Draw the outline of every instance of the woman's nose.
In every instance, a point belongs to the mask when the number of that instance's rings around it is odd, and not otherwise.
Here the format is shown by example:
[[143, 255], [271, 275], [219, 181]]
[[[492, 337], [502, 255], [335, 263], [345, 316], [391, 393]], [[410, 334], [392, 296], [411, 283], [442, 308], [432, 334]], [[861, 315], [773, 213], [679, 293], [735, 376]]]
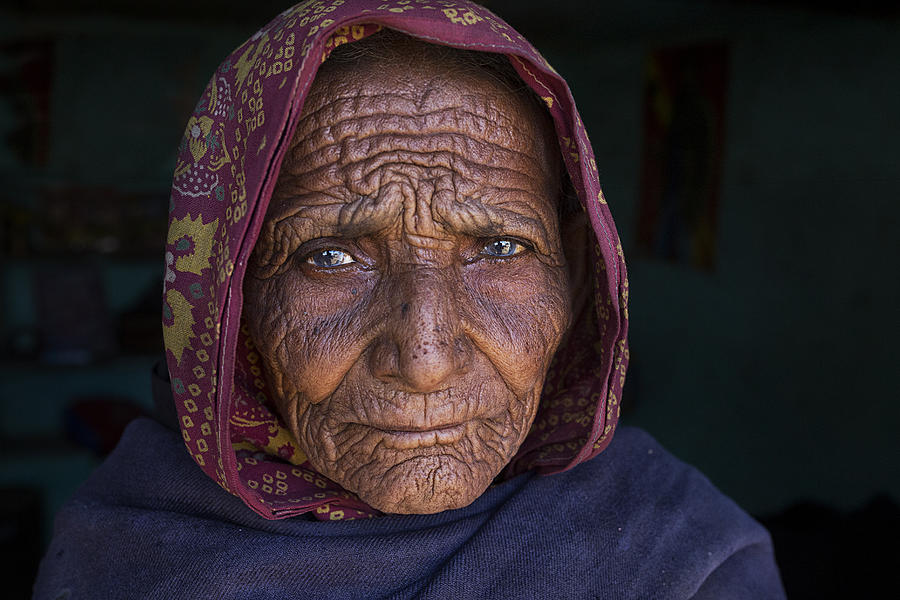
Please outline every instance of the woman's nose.
[[465, 335], [461, 323], [451, 275], [445, 269], [417, 268], [393, 280], [395, 290], [387, 290], [393, 297], [392, 309], [384, 334], [377, 342], [373, 354], [373, 371], [378, 378], [413, 392], [424, 393], [445, 389], [453, 384], [453, 377], [468, 371], [471, 354], [471, 343]]

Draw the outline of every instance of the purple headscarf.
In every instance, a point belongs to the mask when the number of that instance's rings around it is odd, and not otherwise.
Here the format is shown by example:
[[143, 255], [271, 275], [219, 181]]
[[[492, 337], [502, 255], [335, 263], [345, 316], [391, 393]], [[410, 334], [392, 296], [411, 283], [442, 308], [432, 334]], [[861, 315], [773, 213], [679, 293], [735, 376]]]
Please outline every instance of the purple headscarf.
[[179, 152], [172, 189], [166, 256], [163, 320], [167, 360], [181, 431], [187, 449], [206, 474], [264, 518], [279, 519], [311, 512], [318, 518], [336, 520], [376, 515], [377, 511], [313, 470], [271, 404], [258, 355], [242, 324], [242, 284], [247, 261], [258, 236], [279, 170], [318, 67], [336, 46], [359, 40], [387, 26], [429, 43], [506, 55], [519, 76], [543, 99], [553, 120], [566, 169], [593, 230], [594, 300], [577, 316], [572, 335], [557, 353], [547, 377], [536, 419], [526, 440], [503, 474], [507, 478], [529, 469], [548, 474], [566, 470], [597, 455], [610, 443], [616, 425], [627, 363], [628, 286], [621, 245], [600, 186], [592, 149], [566, 83], [519, 33], [483, 7], [464, 1], [422, 0], [315, 0], [300, 3], [280, 14], [226, 58], [214, 74], [187, 125]]

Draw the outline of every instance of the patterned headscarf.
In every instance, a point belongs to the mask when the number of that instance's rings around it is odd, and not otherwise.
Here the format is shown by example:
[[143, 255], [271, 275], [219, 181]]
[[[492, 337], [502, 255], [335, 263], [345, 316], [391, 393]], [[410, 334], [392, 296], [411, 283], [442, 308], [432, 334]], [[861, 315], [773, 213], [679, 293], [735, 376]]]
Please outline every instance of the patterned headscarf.
[[466, 1], [428, 0], [309, 0], [284, 11], [228, 56], [215, 72], [189, 120], [179, 150], [171, 194], [163, 306], [163, 325], [168, 367], [184, 443], [198, 465], [220, 485], [266, 519], [279, 519], [310, 512], [320, 520], [358, 518], [379, 514], [353, 494], [315, 472], [278, 415], [268, 394], [260, 359], [242, 323], [242, 284], [247, 262], [261, 228], [281, 164], [318, 68], [336, 46], [356, 41], [386, 27], [430, 43], [506, 55], [522, 80], [542, 98], [553, 120], [565, 166], [593, 230], [594, 301], [579, 315], [567, 343], [558, 351], [546, 379], [538, 412], [530, 433], [502, 476], [508, 478], [529, 469], [548, 474], [568, 469], [597, 455], [610, 443], [616, 424], [628, 357], [626, 338], [628, 287], [621, 245], [600, 186], [592, 149], [566, 83], [519, 33], [483, 7]]

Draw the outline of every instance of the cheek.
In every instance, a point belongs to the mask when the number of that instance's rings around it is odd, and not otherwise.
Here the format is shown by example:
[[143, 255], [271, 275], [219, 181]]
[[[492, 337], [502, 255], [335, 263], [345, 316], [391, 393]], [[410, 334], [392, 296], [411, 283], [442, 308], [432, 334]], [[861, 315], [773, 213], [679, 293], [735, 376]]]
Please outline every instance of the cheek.
[[547, 368], [571, 320], [568, 296], [568, 281], [565, 268], [546, 264], [533, 257], [509, 263], [479, 263], [467, 270], [464, 280], [467, 300], [464, 304], [466, 320], [470, 325], [470, 336], [479, 348], [488, 358], [517, 396], [521, 397], [542, 382]]
[[332, 393], [369, 342], [362, 335], [371, 329], [365, 316], [372, 312], [370, 291], [374, 285], [370, 277], [345, 277], [339, 282], [320, 282], [293, 271], [264, 280], [254, 280], [245, 284], [245, 316], [253, 340], [262, 356], [276, 395], [284, 404], [281, 408], [291, 414], [309, 404], [319, 402]]

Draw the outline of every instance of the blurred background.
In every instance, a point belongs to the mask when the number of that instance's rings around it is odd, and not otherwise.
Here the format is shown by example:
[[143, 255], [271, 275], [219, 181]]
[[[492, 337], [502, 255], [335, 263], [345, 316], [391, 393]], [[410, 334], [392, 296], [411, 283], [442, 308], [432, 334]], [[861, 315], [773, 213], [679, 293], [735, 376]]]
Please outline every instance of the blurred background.
[[[896, 347], [900, 301], [900, 10], [893, 3], [797, 0], [785, 2], [492, 0], [485, 3], [530, 39], [569, 82], [591, 137], [604, 190], [618, 225], [630, 267], [632, 364], [625, 392], [623, 423], [643, 427], [770, 528], [788, 593], [793, 598], [864, 597], [900, 565], [896, 542], [900, 529], [900, 381]], [[149, 369], [162, 355], [159, 309], [168, 196], [177, 143], [196, 100], [220, 59], [290, 3], [273, 1], [5, 0], [0, 5], [0, 541], [5, 598], [26, 597], [52, 528], [53, 514], [111, 448], [129, 419], [151, 410]]]

